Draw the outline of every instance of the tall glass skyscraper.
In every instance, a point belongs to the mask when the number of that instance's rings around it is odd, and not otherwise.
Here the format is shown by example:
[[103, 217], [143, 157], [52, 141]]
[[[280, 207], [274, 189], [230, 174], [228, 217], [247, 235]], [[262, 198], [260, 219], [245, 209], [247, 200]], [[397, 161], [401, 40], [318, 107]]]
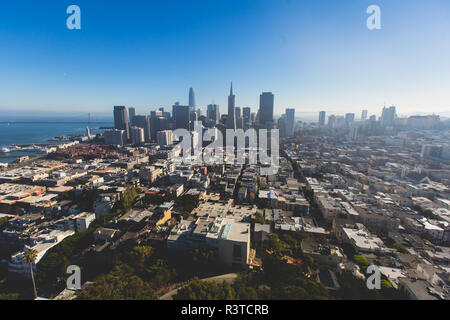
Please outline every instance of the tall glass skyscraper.
[[189, 91], [189, 107], [191, 108], [195, 108], [196, 105], [195, 94], [194, 88], [191, 87]]
[[268, 128], [272, 126], [273, 122], [274, 104], [274, 95], [270, 92], [263, 92], [260, 96], [259, 120], [260, 124], [268, 127]]
[[130, 139], [130, 134], [127, 109], [125, 106], [114, 106], [114, 123], [115, 129], [122, 130], [126, 131], [126, 135], [127, 139]]
[[290, 137], [294, 135], [295, 119], [295, 109], [291, 108], [292, 109], [287, 108], [289, 109], [286, 109], [286, 118], [285, 122], [286, 130], [286, 135]]

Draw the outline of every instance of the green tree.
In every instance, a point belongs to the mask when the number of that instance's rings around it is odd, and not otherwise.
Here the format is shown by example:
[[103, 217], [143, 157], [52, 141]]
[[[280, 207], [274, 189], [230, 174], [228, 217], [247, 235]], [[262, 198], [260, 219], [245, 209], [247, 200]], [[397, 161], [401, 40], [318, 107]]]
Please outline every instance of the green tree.
[[136, 267], [141, 273], [145, 270], [146, 261], [147, 262], [154, 252], [153, 248], [149, 246], [135, 246], [131, 251], [129, 254], [132, 264], [136, 266]]
[[364, 257], [360, 255], [354, 255], [353, 258], [354, 262], [360, 266], [361, 270], [365, 271], [369, 265], [369, 261]]
[[269, 237], [269, 245], [270, 249], [274, 250], [275, 251], [281, 251], [284, 247], [283, 243], [280, 240], [277, 234], [270, 234]]
[[36, 300], [37, 296], [37, 292], [35, 280], [34, 278], [33, 265], [37, 258], [37, 251], [34, 249], [28, 249], [24, 252], [23, 256], [23, 260], [29, 264], [30, 272], [33, 288], [34, 297]]
[[407, 253], [409, 252], [407, 248], [403, 244], [397, 243], [396, 242], [393, 246], [393, 248], [394, 248], [400, 252], [403, 253]]
[[258, 212], [255, 214], [254, 223], [263, 224], [265, 223], [265, 220], [263, 216], [260, 212]]
[[0, 218], [0, 231], [1, 231], [7, 226], [9, 219], [8, 217], [2, 217], [4, 218]]

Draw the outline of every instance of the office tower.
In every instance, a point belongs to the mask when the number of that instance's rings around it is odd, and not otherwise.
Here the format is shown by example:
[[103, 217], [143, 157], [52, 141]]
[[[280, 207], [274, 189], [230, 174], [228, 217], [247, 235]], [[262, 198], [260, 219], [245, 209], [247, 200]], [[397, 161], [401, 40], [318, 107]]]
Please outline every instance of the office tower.
[[359, 125], [357, 123], [353, 123], [352, 125], [351, 123], [350, 130], [350, 139], [353, 140], [357, 140], [358, 138], [359, 129]]
[[235, 109], [236, 119], [241, 117], [241, 109], [240, 107], [236, 107]]
[[241, 116], [241, 109], [240, 107], [236, 107], [235, 109], [236, 123], [236, 128], [239, 129], [243, 129], [244, 123], [243, 118]]
[[133, 122], [134, 126], [139, 127], [144, 129], [144, 138], [146, 142], [150, 142], [151, 140], [151, 127], [150, 116], [140, 115], [138, 115], [134, 117], [134, 121]]
[[271, 128], [273, 123], [274, 103], [274, 95], [270, 92], [263, 92], [260, 96], [259, 117], [259, 123], [262, 125], [268, 127], [266, 128]]
[[252, 124], [256, 122], [256, 119], [257, 117], [255, 112], [253, 112], [252, 114], [251, 112], [250, 119], [250, 123]]
[[328, 127], [333, 128], [334, 128], [334, 126], [336, 122], [336, 116], [334, 115], [330, 115], [328, 118]]
[[158, 131], [157, 134], [157, 141], [158, 145], [162, 147], [172, 145], [173, 143], [173, 139], [172, 134], [174, 133], [170, 130], [166, 130], [162, 131]]
[[230, 94], [228, 98], [228, 110], [227, 123], [226, 128], [229, 129], [236, 130], [236, 122], [235, 103], [235, 96], [233, 93], [233, 87], [231, 82]]
[[286, 114], [285, 124], [286, 132], [286, 136], [291, 137], [294, 135], [295, 119], [295, 109], [291, 108], [287, 108], [289, 109], [286, 109]]
[[187, 130], [190, 130], [191, 116], [190, 108], [189, 106], [175, 105], [173, 107], [175, 118], [175, 129], [183, 128]]
[[251, 111], [250, 107], [244, 107], [243, 110], [243, 115], [244, 123], [245, 125], [249, 125], [250, 124], [251, 116]]
[[364, 109], [363, 111], [362, 109], [361, 121], [366, 121], [368, 117], [368, 110]]
[[104, 131], [104, 138], [105, 144], [114, 145], [118, 145], [122, 146], [125, 145], [126, 141], [127, 141], [126, 132], [125, 130], [120, 130], [115, 129], [111, 130], [108, 130]]
[[236, 117], [236, 128], [239, 129], [244, 129], [244, 121], [242, 117], [238, 117], [237, 119]]
[[145, 141], [144, 133], [144, 129], [139, 127], [132, 127], [130, 131], [131, 133], [131, 138], [132, 144], [137, 145], [143, 144]]
[[381, 125], [386, 127], [395, 125], [394, 124], [394, 121], [396, 117], [396, 107], [394, 106], [392, 106], [388, 108], [384, 107], [382, 112], [381, 121]]
[[371, 115], [369, 119], [369, 121], [374, 122], [378, 121], [377, 120], [376, 115]]
[[194, 126], [195, 122], [199, 120], [199, 115], [197, 111], [193, 110], [190, 107], [190, 115], [189, 130], [194, 130]]
[[190, 88], [189, 93], [189, 107], [194, 108], [195, 108], [196, 105], [195, 94], [194, 88]]
[[321, 111], [319, 114], [319, 124], [320, 126], [324, 126], [325, 124], [326, 113], [325, 111]]
[[278, 127], [280, 135], [280, 136], [284, 137], [287, 136], [287, 130], [286, 126], [287, 124], [286, 122], [287, 118], [286, 114], [283, 114], [278, 120]]
[[346, 126], [346, 118], [343, 116], [338, 116], [335, 118], [335, 122], [333, 127], [336, 128], [342, 128]]
[[207, 122], [215, 125], [216, 123], [217, 125], [220, 119], [219, 105], [215, 104], [211, 104], [207, 106]]
[[131, 139], [130, 138], [130, 135], [128, 119], [127, 108], [124, 106], [114, 106], [114, 119], [115, 129], [120, 130], [124, 130], [126, 133], [127, 140]]
[[157, 131], [160, 131], [159, 126], [159, 118], [162, 117], [163, 113], [163, 111], [159, 110], [155, 110], [150, 112], [150, 123], [151, 135], [151, 139], [152, 141], [156, 141], [156, 135]]
[[135, 109], [134, 107], [130, 107], [128, 111], [129, 113], [129, 121], [132, 126], [133, 124], [133, 123], [135, 115]]
[[345, 116], [345, 122], [347, 127], [348, 125], [348, 127], [354, 122], [355, 118], [355, 114], [353, 113], [347, 113]]

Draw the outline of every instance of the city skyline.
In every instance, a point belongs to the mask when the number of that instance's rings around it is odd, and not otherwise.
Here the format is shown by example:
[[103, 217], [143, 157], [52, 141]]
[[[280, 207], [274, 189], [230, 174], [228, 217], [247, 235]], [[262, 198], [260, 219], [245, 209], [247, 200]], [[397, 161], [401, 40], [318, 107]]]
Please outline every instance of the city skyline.
[[[383, 106], [396, 105], [400, 114], [448, 112], [450, 96], [446, 89], [450, 85], [448, 53], [450, 48], [449, 36], [438, 31], [449, 29], [450, 23], [443, 13], [448, 12], [449, 2], [437, 0], [421, 3], [406, 1], [387, 2], [378, 1], [382, 11], [382, 30], [370, 31], [366, 27], [368, 0], [355, 3], [343, 1], [338, 4], [323, 0], [316, 3], [299, 3], [292, 1], [217, 1], [211, 3], [168, 1], [163, 4], [155, 2], [131, 5], [79, 1], [83, 19], [81, 30], [67, 30], [64, 22], [67, 17], [65, 4], [35, 4], [25, 1], [33, 9], [32, 14], [22, 12], [23, 4], [8, 3], [0, 14], [0, 35], [4, 48], [0, 54], [0, 66], [4, 72], [0, 77], [0, 110], [15, 110], [107, 113], [112, 105], [124, 105], [148, 112], [161, 106], [168, 108], [177, 100], [187, 105], [186, 91], [191, 87], [195, 88], [196, 105], [204, 110], [209, 103], [219, 104], [222, 115], [227, 112], [226, 83], [235, 83], [236, 106], [258, 109], [260, 92], [271, 91], [276, 97], [274, 115], [281, 115], [286, 108], [295, 108], [298, 116], [304, 112], [325, 110], [329, 114], [350, 112], [360, 115], [363, 108], [378, 116]], [[178, 22], [177, 18], [187, 14], [193, 23]]]

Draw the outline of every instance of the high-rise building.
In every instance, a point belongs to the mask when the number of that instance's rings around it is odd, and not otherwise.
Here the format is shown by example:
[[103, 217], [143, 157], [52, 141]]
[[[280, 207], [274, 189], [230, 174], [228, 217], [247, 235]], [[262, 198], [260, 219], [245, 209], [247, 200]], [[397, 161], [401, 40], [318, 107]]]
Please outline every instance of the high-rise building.
[[132, 127], [130, 131], [132, 144], [137, 145], [143, 144], [145, 141], [144, 133], [144, 129], [139, 127]]
[[146, 142], [150, 142], [151, 140], [151, 127], [150, 116], [140, 115], [138, 115], [134, 117], [134, 121], [133, 122], [134, 126], [139, 127], [144, 129], [144, 138]]
[[240, 107], [236, 107], [235, 110], [236, 118], [240, 118], [241, 116], [241, 109]]
[[328, 118], [328, 127], [333, 128], [334, 128], [334, 127], [336, 120], [336, 116], [334, 115], [330, 115]]
[[175, 121], [175, 129], [183, 128], [187, 130], [190, 130], [191, 116], [190, 108], [189, 106], [175, 105], [173, 106]]
[[130, 107], [128, 111], [129, 113], [129, 121], [131, 125], [135, 125], [133, 123], [135, 115], [136, 115], [135, 113], [135, 109], [134, 107]]
[[119, 145], [121, 146], [125, 145], [126, 141], [127, 141], [126, 132], [125, 130], [119, 130], [116, 129], [112, 130], [105, 130], [104, 133], [104, 138], [105, 144], [115, 145]]
[[250, 125], [251, 115], [251, 111], [250, 107], [244, 107], [243, 110], [243, 116], [244, 124], [245, 126], [249, 126]]
[[270, 92], [263, 92], [260, 96], [259, 117], [259, 123], [262, 125], [268, 127], [266, 128], [271, 128], [273, 124], [274, 102], [274, 95]]
[[164, 108], [161, 108], [158, 110], [151, 111], [150, 119], [151, 139], [156, 142], [157, 135], [156, 137], [158, 131], [166, 130], [169, 129], [169, 125], [170, 113], [168, 112], [164, 112]]
[[215, 104], [211, 104], [207, 106], [207, 122], [212, 124], [215, 125], [219, 123], [220, 117], [219, 105]]
[[368, 117], [368, 110], [364, 109], [363, 111], [362, 109], [361, 121], [366, 121]]
[[324, 126], [325, 125], [326, 113], [325, 111], [321, 111], [320, 113], [319, 111], [319, 124], [320, 126]]
[[347, 127], [348, 125], [348, 127], [354, 122], [355, 118], [355, 114], [353, 113], [347, 113], [345, 116], [345, 122]]
[[196, 104], [195, 93], [194, 88], [190, 88], [189, 93], [189, 107], [194, 108], [195, 108]]
[[286, 136], [291, 137], [294, 135], [295, 119], [295, 109], [291, 108], [287, 108], [289, 109], [286, 109], [286, 117], [285, 122]]
[[358, 140], [359, 126], [359, 124], [357, 123], [352, 123], [350, 127], [350, 131], [349, 135], [351, 140]]
[[388, 108], [384, 107], [382, 112], [381, 121], [381, 125], [387, 127], [392, 126], [394, 125], [394, 121], [396, 117], [396, 107], [394, 106], [392, 106]]
[[158, 131], [157, 134], [157, 141], [158, 145], [163, 146], [161, 147], [172, 145], [173, 143], [173, 139], [172, 134], [174, 133], [170, 130], [165, 130], [163, 131]]
[[233, 87], [231, 82], [230, 94], [228, 98], [228, 110], [227, 123], [226, 128], [229, 129], [236, 130], [236, 119], [235, 100], [235, 96], [233, 93]]
[[200, 116], [198, 112], [190, 108], [190, 115], [189, 130], [194, 130], [194, 126], [196, 121], [198, 121]]
[[127, 108], [124, 106], [114, 106], [114, 119], [115, 129], [120, 130], [124, 130], [126, 133], [126, 139], [129, 140], [130, 138], [129, 124], [128, 119]]
[[284, 137], [287, 136], [286, 119], [287, 118], [286, 114], [283, 114], [278, 120], [278, 127], [280, 135], [280, 136]]

